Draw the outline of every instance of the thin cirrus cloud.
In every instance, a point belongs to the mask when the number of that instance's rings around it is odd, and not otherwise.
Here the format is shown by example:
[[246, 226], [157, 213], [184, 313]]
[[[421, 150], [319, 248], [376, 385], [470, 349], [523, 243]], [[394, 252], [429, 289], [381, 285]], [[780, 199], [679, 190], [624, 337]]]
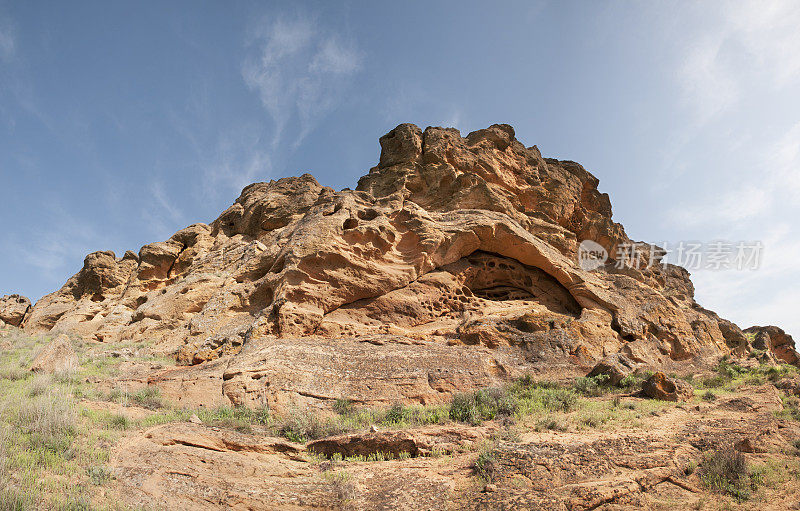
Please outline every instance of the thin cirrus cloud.
[[16, 49], [16, 42], [13, 31], [9, 23], [1, 18], [0, 19], [0, 61], [8, 61], [14, 56]]
[[293, 141], [290, 147], [295, 150], [315, 126], [340, 103], [355, 74], [362, 68], [363, 54], [354, 43], [343, 38], [340, 34], [327, 32], [307, 19], [290, 21], [280, 20], [258, 27], [248, 45], [250, 52], [242, 67], [242, 76], [248, 88], [257, 93], [272, 122], [271, 149], [276, 150], [292, 130]]
[[709, 17], [713, 22], [705, 23], [694, 37], [689, 37], [683, 61], [677, 72], [686, 103], [692, 108], [698, 123], [702, 124], [736, 106], [754, 84], [769, 90], [780, 89], [796, 81], [800, 74], [800, 33], [797, 29], [800, 24], [800, 10], [794, 0], [775, 0], [771, 1], [756, 1], [694, 4], [695, 8], [700, 9], [702, 17]]

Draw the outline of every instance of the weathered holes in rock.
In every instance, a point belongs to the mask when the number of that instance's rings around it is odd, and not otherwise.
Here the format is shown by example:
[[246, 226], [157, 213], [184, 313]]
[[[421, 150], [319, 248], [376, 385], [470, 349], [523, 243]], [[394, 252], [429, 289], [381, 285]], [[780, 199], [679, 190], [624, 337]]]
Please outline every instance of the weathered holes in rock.
[[373, 220], [379, 216], [379, 213], [375, 210], [370, 208], [370, 209], [358, 211], [357, 215], [360, 220], [369, 221]]
[[106, 298], [100, 293], [96, 293], [91, 297], [91, 301], [96, 302], [101, 302]]
[[285, 262], [285, 257], [279, 257], [271, 267], [269, 270], [270, 273], [279, 273], [284, 270]]
[[453, 176], [449, 175], [445, 175], [441, 180], [439, 184], [439, 188], [443, 189], [448, 187], [452, 184], [453, 180]]
[[273, 302], [274, 296], [273, 289], [267, 285], [261, 285], [254, 290], [250, 295], [248, 299], [251, 311], [260, 311], [265, 309]]
[[145, 295], [144, 295], [137, 298], [135, 304], [136, 302], [137, 307], [142, 305], [148, 301], [148, 297]]
[[261, 231], [270, 231], [278, 229], [283, 227], [289, 224], [290, 220], [286, 218], [269, 218], [262, 221], [260, 227]]
[[522, 264], [517, 260], [489, 252], [475, 251], [464, 258], [460, 264], [467, 262], [470, 267], [465, 269], [457, 264], [454, 269], [465, 277], [463, 285], [471, 291], [471, 295], [484, 299], [496, 301], [529, 301], [541, 304], [554, 312], [578, 315], [582, 308], [568, 290], [552, 276], [539, 268]]
[[344, 221], [343, 226], [343, 230], [348, 230], [356, 228], [358, 225], [358, 219], [354, 218], [349, 218]]

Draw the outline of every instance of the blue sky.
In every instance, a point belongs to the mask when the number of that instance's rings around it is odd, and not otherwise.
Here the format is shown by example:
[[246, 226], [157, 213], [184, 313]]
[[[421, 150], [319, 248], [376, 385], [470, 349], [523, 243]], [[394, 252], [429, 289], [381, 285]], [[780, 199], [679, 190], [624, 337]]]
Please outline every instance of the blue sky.
[[167, 237], [190, 223], [213, 220], [248, 183], [310, 172], [322, 183], [336, 188], [351, 187], [378, 160], [378, 137], [401, 122], [459, 127], [463, 134], [499, 121], [513, 125], [521, 142], [538, 145], [545, 156], [578, 161], [601, 179], [600, 189], [611, 194], [615, 215], [633, 239], [658, 243], [697, 240], [763, 241], [761, 268], [754, 271], [693, 271], [699, 302], [744, 326], [775, 323], [800, 336], [799, 283], [800, 107], [800, 6], [797, 2], [510, 2], [489, 6], [483, 2], [37, 2], [0, 2], [0, 294], [19, 292], [35, 299], [60, 287], [92, 250], [111, 249], [119, 254]]

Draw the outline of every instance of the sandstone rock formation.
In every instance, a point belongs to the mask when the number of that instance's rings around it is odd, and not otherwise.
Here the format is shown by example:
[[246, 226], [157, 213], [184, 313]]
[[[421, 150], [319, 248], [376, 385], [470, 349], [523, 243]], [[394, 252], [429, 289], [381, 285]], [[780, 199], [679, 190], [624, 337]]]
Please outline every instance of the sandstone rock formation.
[[[232, 403], [283, 407], [326, 402], [345, 395], [362, 403], [388, 402], [395, 399], [425, 403], [447, 398], [452, 391], [490, 384], [529, 371], [584, 372], [602, 358], [619, 352], [633, 363], [665, 368], [717, 358], [744, 346], [742, 330], [696, 304], [688, 271], [674, 265], [638, 264], [616, 268], [617, 247], [632, 242], [613, 219], [609, 196], [598, 191], [598, 179], [575, 162], [543, 158], [537, 147], [524, 147], [509, 125], [495, 125], [462, 137], [457, 130], [402, 124], [380, 139], [380, 163], [360, 179], [356, 189], [337, 191], [321, 185], [309, 174], [246, 186], [238, 199], [211, 224], [193, 224], [165, 241], [146, 245], [136, 253], [95, 252], [87, 256], [82, 269], [58, 291], [41, 299], [24, 318], [28, 331], [69, 331], [97, 341], [148, 340], [154, 349], [188, 365], [224, 358], [231, 360], [215, 374]], [[594, 272], [578, 266], [578, 246], [583, 239], [598, 242], [613, 258]], [[643, 262], [659, 262], [656, 248], [640, 243], [637, 250]]]
[[694, 394], [693, 387], [687, 382], [666, 376], [664, 373], [659, 371], [654, 374], [642, 384], [642, 390], [647, 397], [667, 401], [686, 401], [692, 398]]
[[793, 365], [797, 365], [800, 360], [800, 354], [796, 351], [794, 339], [780, 328], [775, 326], [764, 326], [766, 327], [753, 326], [744, 331], [752, 337], [751, 347], [758, 350], [764, 350], [773, 356], [776, 361]]
[[20, 326], [25, 316], [28, 312], [31, 306], [30, 300], [23, 296], [16, 294], [0, 296], [0, 326], [6, 324], [17, 327]]
[[617, 353], [608, 356], [598, 362], [594, 367], [586, 376], [593, 377], [603, 375], [607, 377], [610, 384], [615, 385], [619, 385], [625, 378], [634, 374], [637, 368], [637, 364], [621, 353]]
[[78, 366], [78, 359], [68, 335], [61, 334], [41, 349], [34, 359], [30, 367], [30, 371], [35, 372], [47, 373], [51, 374], [68, 371]]

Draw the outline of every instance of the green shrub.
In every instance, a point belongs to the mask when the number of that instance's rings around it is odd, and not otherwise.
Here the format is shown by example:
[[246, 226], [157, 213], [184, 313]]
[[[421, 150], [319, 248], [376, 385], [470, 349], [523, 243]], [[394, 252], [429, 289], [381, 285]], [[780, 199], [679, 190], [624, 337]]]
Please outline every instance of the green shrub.
[[742, 453], [733, 449], [728, 448], [716, 451], [703, 462], [701, 469], [701, 479], [706, 486], [716, 491], [728, 494], [739, 502], [747, 501], [751, 496], [751, 492], [757, 489], [758, 485], [762, 482], [760, 476], [750, 472], [746, 459]]
[[340, 433], [345, 429], [337, 422], [322, 419], [314, 412], [309, 410], [301, 411], [295, 410], [278, 426], [278, 433], [294, 442], [303, 443], [312, 440]]
[[605, 374], [600, 374], [592, 377], [582, 377], [576, 378], [573, 382], [573, 389], [578, 393], [585, 396], [590, 396], [594, 397], [602, 395], [610, 390], [609, 376]]
[[509, 417], [515, 414], [518, 408], [518, 404], [514, 396], [504, 389], [496, 388], [476, 390], [471, 393], [462, 393], [454, 395], [451, 402], [449, 415], [452, 420], [476, 425], [485, 420], [490, 420], [500, 417]]
[[162, 400], [160, 389], [157, 387], [145, 386], [130, 394], [130, 400], [142, 407], [153, 410], [161, 408], [164, 406], [163, 399]]
[[541, 400], [547, 410], [569, 412], [575, 409], [578, 401], [578, 396], [573, 392], [567, 389], [544, 389], [541, 395]]
[[100, 485], [104, 484], [111, 479], [111, 473], [104, 466], [98, 465], [94, 465], [96, 466], [91, 466], [86, 469], [87, 474], [94, 485]]
[[129, 428], [131, 424], [130, 420], [126, 416], [118, 414], [113, 414], [107, 418], [106, 422], [107, 426], [113, 429], [125, 430]]
[[390, 424], [398, 424], [403, 422], [406, 415], [406, 407], [402, 404], [399, 403], [392, 406], [386, 413], [384, 417], [384, 422]]
[[474, 468], [478, 477], [487, 482], [491, 482], [496, 474], [497, 466], [496, 451], [492, 448], [484, 448], [479, 454], [476, 460]]

